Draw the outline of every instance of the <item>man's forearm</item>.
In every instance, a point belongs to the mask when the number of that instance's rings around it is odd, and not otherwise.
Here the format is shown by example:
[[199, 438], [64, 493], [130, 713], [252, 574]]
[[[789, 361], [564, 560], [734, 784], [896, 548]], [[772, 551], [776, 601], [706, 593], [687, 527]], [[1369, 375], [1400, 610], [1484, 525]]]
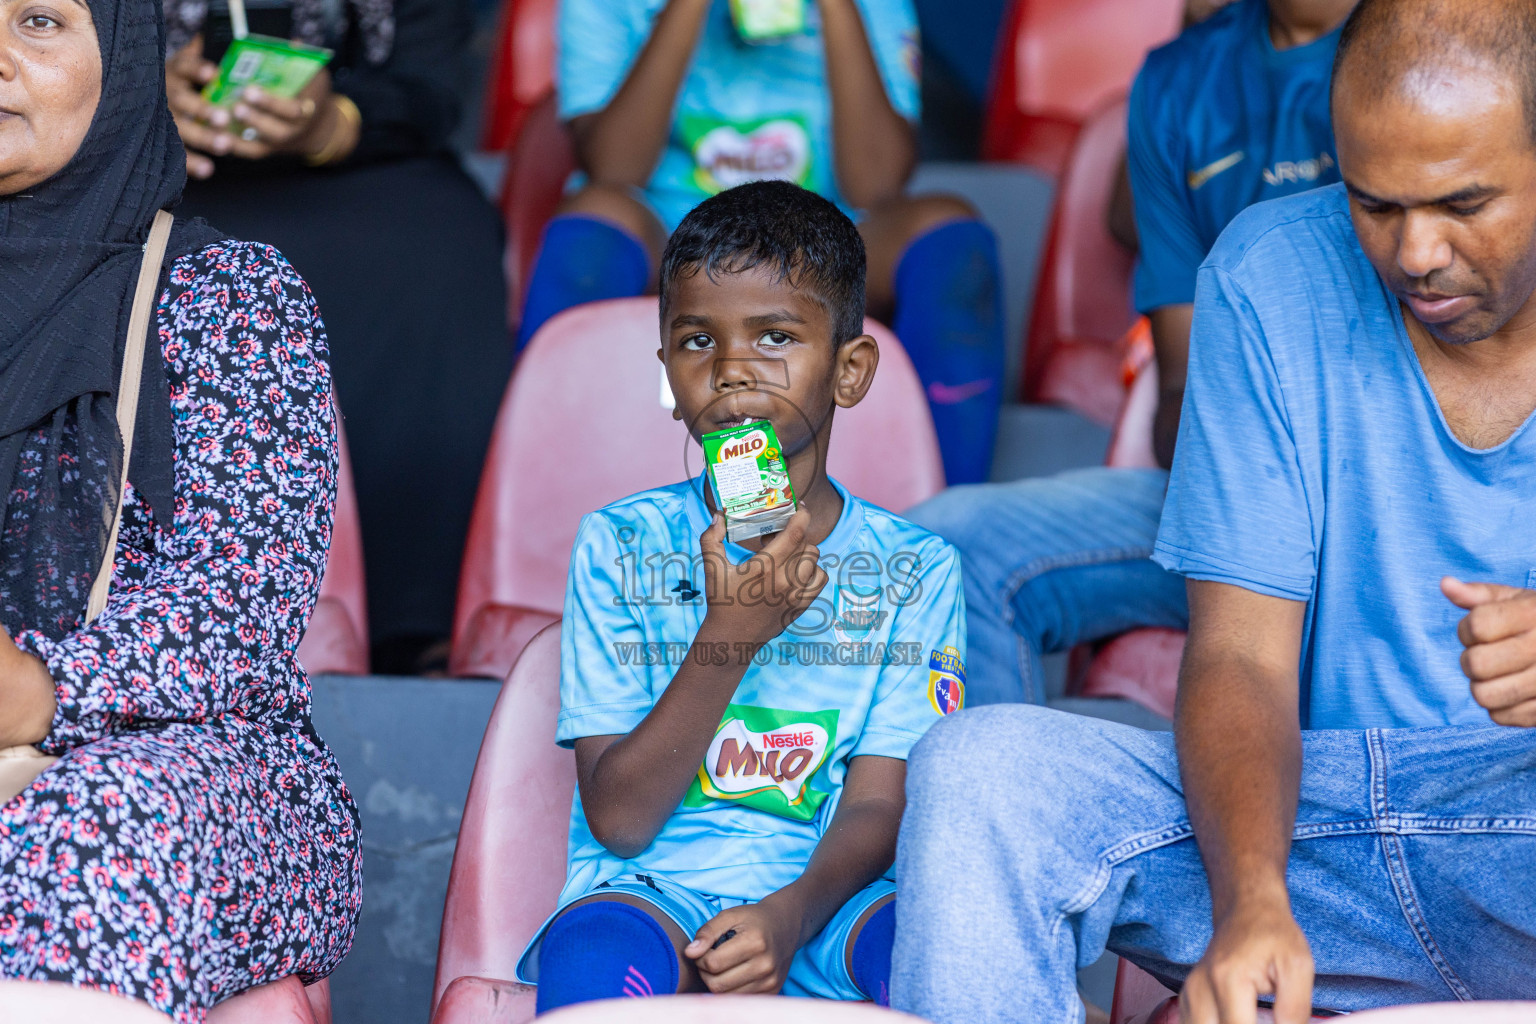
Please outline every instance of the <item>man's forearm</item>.
[[833, 133], [834, 167], [840, 191], [853, 206], [866, 210], [900, 195], [917, 158], [913, 128], [891, 105], [856, 0], [816, 0], [821, 7]]
[[1282, 707], [1275, 695], [1295, 691], [1281, 680], [1267, 679], [1261, 669], [1230, 657], [1209, 663], [1188, 652], [1181, 676], [1176, 728], [1178, 755], [1187, 804], [1211, 886], [1214, 919], [1218, 922], [1246, 904], [1285, 902], [1285, 875], [1297, 805], [1302, 754], [1296, 707]]
[[581, 166], [595, 183], [643, 188], [649, 181], [666, 145], [678, 94], [692, 61], [710, 5], [710, 0], [671, 0], [653, 23], [651, 34], [619, 90], [602, 110], [578, 119], [573, 125]]

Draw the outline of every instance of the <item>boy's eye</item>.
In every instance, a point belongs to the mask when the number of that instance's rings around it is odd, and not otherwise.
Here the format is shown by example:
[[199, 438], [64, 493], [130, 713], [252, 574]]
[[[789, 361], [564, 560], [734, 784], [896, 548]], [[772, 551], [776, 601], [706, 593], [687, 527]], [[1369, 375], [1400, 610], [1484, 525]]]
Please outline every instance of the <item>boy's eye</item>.
[[1450, 211], [1455, 215], [1459, 217], [1468, 217], [1477, 213], [1485, 206], [1487, 201], [1482, 201], [1469, 204], [1456, 204], [1449, 206]]
[[787, 344], [792, 340], [789, 335], [778, 331], [769, 331], [760, 339], [763, 344], [769, 347], [779, 347]]
[[694, 334], [683, 338], [680, 342], [680, 347], [686, 350], [697, 351], [706, 349], [713, 345], [713, 339], [705, 334]]

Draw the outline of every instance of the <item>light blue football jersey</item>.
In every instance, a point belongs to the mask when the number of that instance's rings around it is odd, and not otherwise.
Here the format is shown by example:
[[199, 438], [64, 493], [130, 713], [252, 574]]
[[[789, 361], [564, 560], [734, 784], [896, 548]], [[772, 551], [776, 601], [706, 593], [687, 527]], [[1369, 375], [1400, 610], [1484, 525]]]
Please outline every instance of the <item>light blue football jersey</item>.
[[[843, 206], [834, 177], [830, 98], [817, 0], [806, 0], [806, 31], [778, 41], [752, 44], [741, 41], [732, 21], [728, 0], [714, 0], [674, 109], [672, 129], [659, 164], [646, 190], [648, 199], [670, 232], [699, 201], [734, 185], [767, 178], [793, 181]], [[561, 0], [558, 25], [559, 47], [557, 74], [560, 114], [566, 120], [604, 108], [616, 94], [650, 35], [651, 26], [668, 0]], [[855, 0], [890, 102], [897, 112], [915, 123], [920, 113], [918, 25], [913, 0]]]
[[[620, 873], [654, 873], [698, 892], [755, 901], [799, 878], [835, 812], [850, 758], [867, 754], [902, 759], [929, 726], [964, 704], [965, 615], [959, 557], [953, 546], [912, 523], [856, 498], [834, 483], [844, 502], [843, 514], [819, 550], [829, 581], [814, 603], [748, 667], [687, 795], [650, 846], [628, 862], [612, 854], [590, 835], [577, 793], [570, 821], [568, 875], [561, 906]], [[584, 517], [574, 546], [562, 630], [561, 708], [556, 739], [567, 747], [583, 736], [626, 734], [644, 720], [688, 653], [706, 611], [699, 537], [710, 521], [696, 481], [643, 492]], [[730, 646], [706, 653], [719, 658], [741, 658], [743, 650]], [[751, 557], [744, 547], [726, 544], [733, 563]]]

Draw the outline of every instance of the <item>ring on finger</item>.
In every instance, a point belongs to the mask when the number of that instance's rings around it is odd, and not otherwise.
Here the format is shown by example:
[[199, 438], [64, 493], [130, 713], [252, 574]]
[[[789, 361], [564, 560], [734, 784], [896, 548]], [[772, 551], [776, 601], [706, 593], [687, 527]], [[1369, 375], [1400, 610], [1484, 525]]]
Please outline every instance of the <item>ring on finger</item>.
[[242, 140], [249, 142], [255, 141], [259, 137], [259, 133], [255, 127], [247, 127], [242, 131], [240, 136]]

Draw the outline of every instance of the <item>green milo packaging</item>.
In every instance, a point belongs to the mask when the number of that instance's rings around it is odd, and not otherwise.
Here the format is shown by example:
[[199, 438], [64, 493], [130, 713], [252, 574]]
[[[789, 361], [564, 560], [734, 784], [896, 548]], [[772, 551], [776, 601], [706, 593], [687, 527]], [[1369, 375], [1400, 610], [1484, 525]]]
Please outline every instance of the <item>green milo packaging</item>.
[[806, 0], [731, 0], [730, 8], [738, 34], [747, 42], [764, 42], [802, 33], [806, 27]]
[[244, 88], [254, 85], [274, 96], [289, 98], [296, 96], [329, 61], [333, 55], [331, 50], [259, 35], [248, 35], [231, 43], [221, 62], [218, 76], [203, 89], [202, 96], [217, 106], [232, 106]]
[[796, 499], [779, 443], [771, 423], [758, 421], [706, 434], [701, 437], [707, 467], [720, 508], [725, 512], [728, 539], [736, 542], [779, 531], [796, 510]]

